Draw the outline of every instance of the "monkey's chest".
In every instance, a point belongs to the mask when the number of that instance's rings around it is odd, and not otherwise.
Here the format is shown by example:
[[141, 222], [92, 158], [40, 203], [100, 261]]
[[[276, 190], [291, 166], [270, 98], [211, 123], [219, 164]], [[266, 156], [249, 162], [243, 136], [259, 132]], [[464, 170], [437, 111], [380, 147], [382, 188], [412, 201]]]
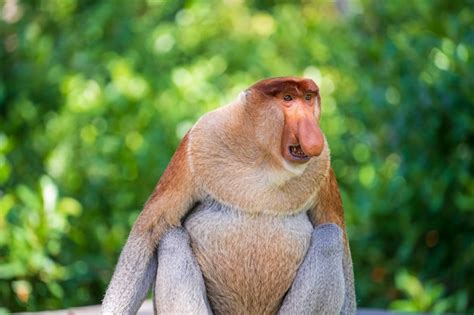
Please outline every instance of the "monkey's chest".
[[201, 268], [206, 284], [209, 300], [215, 313], [264, 314], [276, 313], [285, 293], [290, 287], [309, 245], [312, 230], [312, 226], [305, 213], [292, 216], [252, 215], [240, 212], [225, 207], [217, 203], [210, 203], [199, 206], [185, 221], [185, 226], [191, 237], [193, 251]]

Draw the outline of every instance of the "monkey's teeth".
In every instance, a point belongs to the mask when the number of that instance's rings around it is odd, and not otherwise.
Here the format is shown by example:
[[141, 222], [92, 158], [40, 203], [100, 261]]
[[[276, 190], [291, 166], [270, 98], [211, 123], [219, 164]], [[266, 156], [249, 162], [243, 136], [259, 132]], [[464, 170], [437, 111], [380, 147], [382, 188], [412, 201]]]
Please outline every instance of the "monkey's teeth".
[[309, 157], [305, 154], [300, 145], [293, 145], [291, 146], [290, 147], [290, 152], [293, 156], [297, 158], [301, 158], [304, 159]]

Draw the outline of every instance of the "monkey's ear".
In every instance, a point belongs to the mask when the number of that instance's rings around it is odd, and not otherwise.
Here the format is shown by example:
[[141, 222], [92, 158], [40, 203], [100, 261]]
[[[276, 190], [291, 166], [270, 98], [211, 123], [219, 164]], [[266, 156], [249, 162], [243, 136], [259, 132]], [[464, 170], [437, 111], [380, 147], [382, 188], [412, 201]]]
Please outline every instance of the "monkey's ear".
[[239, 94], [239, 98], [240, 100], [245, 102], [246, 101], [247, 101], [251, 94], [251, 91], [249, 87], [248, 89], [247, 89], [243, 91]]

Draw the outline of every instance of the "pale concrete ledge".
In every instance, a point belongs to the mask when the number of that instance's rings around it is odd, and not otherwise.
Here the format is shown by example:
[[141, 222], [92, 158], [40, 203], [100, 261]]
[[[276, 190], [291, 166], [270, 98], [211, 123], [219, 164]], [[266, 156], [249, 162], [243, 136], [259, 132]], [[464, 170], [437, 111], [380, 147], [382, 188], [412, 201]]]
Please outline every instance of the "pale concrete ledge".
[[[72, 308], [64, 310], [46, 311], [30, 313], [15, 313], [26, 315], [26, 314], [45, 315], [91, 315], [100, 314], [100, 305], [96, 305], [90, 306]], [[396, 313], [382, 310], [370, 309], [358, 309], [358, 315], [390, 315], [409, 314], [413, 315], [415, 313]], [[153, 315], [153, 306], [151, 300], [146, 300], [136, 315]]]

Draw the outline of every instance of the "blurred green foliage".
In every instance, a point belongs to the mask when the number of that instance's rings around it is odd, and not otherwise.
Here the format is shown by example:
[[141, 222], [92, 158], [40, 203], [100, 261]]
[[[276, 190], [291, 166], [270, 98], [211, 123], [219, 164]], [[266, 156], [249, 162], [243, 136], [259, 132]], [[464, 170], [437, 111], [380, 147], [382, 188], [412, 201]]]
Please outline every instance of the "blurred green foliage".
[[323, 99], [323, 128], [331, 145], [333, 164], [342, 189], [354, 262], [359, 306], [437, 312], [474, 311], [474, 177], [472, 146], [474, 142], [474, 14], [472, 1], [419, 0], [410, 2], [369, 0], [305, 1], [247, 1], [89, 0], [0, 0], [1, 77], [0, 91], [0, 310], [18, 311], [63, 308], [100, 302], [121, 248], [134, 221], [184, 133], [205, 112], [228, 102], [252, 82], [269, 76], [298, 75], [314, 78], [321, 86]]

